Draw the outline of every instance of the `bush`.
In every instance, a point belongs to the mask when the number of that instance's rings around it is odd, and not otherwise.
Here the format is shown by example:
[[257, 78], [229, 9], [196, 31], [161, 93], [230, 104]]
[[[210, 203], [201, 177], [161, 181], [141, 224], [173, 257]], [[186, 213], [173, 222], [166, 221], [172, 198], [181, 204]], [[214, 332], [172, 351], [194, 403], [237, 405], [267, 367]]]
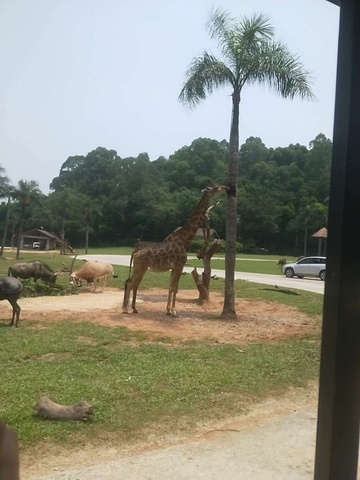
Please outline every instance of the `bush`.
[[239, 241], [237, 241], [236, 244], [236, 251], [237, 253], [241, 253], [244, 252], [244, 248], [243, 244]]
[[62, 285], [45, 283], [41, 281], [37, 282], [33, 282], [31, 279], [21, 280], [24, 288], [21, 293], [21, 297], [27, 297], [50, 296], [60, 296], [67, 295], [68, 291], [67, 287]]
[[199, 239], [195, 239], [197, 240], [192, 240], [188, 248], [188, 251], [192, 253], [197, 253], [202, 248], [204, 241]]

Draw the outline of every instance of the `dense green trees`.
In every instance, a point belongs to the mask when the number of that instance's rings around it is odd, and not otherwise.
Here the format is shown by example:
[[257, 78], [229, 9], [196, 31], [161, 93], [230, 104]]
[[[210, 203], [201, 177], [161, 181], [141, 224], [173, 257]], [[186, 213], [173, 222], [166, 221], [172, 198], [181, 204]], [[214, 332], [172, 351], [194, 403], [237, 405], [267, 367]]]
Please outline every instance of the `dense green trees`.
[[[142, 153], [135, 157], [121, 158], [115, 151], [100, 147], [84, 156], [69, 157], [60, 168], [59, 176], [52, 180], [52, 192], [48, 195], [40, 194], [34, 182], [24, 182], [25, 191], [36, 189], [24, 208], [21, 194], [14, 194], [9, 208], [7, 197], [15, 188], [10, 186], [2, 192], [3, 202], [0, 206], [0, 234], [4, 234], [8, 224], [8, 245], [11, 237], [18, 232], [20, 219], [24, 230], [41, 227], [58, 235], [75, 247], [86, 247], [88, 240], [91, 246], [104, 245], [134, 245], [137, 239], [156, 241], [163, 239], [168, 233], [184, 223], [199, 200], [200, 190], [211, 182], [224, 183], [227, 172], [228, 143], [200, 137], [169, 156], [150, 161], [147, 154]], [[239, 215], [237, 240], [246, 248], [254, 239], [257, 246], [279, 254], [292, 253], [297, 255], [305, 253], [317, 253], [317, 241], [311, 241], [310, 235], [326, 224], [332, 142], [320, 133], [307, 147], [298, 144], [275, 148], [267, 148], [259, 138], [249, 137], [240, 149], [239, 175], [237, 205]], [[211, 211], [211, 227], [216, 229], [221, 238], [225, 238], [226, 201]]]

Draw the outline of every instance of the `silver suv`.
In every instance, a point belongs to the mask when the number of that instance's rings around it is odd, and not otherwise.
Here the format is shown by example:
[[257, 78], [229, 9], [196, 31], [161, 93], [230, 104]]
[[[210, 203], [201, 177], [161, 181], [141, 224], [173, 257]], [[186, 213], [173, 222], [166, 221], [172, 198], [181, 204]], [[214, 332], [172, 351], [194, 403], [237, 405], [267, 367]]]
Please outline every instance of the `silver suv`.
[[316, 256], [306, 257], [302, 258], [295, 263], [287, 263], [282, 266], [282, 270], [286, 277], [291, 278], [295, 276], [299, 278], [307, 277], [309, 276], [314, 277], [318, 277], [324, 281], [326, 273], [326, 257]]

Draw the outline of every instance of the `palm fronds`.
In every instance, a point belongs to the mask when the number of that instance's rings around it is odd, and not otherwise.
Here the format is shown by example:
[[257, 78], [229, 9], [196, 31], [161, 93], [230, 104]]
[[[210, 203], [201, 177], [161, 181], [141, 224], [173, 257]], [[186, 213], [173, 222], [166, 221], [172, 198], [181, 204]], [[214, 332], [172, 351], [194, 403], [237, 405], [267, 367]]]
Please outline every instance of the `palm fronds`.
[[234, 84], [234, 77], [230, 69], [222, 62], [218, 60], [212, 55], [205, 51], [202, 55], [193, 59], [186, 73], [187, 80], [179, 95], [179, 100], [184, 103], [193, 106], [205, 99], [207, 94], [211, 94], [215, 88], [229, 84]]
[[222, 54], [223, 60], [216, 57], [206, 52], [193, 59], [186, 73], [186, 81], [179, 96], [181, 102], [194, 106], [202, 100], [216, 88], [230, 84], [240, 92], [245, 83], [254, 83], [267, 84], [283, 97], [292, 98], [298, 96], [303, 99], [314, 99], [310, 84], [311, 80], [309, 73], [302, 65], [298, 57], [292, 54], [283, 43], [273, 41], [274, 30], [270, 23], [269, 17], [261, 13], [248, 17], [244, 17], [239, 23], [230, 17], [229, 13], [218, 8], [213, 11], [206, 26], [211, 38], [216, 39]]

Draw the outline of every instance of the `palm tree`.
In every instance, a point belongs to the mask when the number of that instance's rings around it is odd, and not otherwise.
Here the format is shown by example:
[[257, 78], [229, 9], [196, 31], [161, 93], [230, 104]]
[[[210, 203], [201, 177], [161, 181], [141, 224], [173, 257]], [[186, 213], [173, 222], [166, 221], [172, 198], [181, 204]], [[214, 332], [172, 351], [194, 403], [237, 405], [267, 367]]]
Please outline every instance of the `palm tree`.
[[239, 107], [243, 87], [247, 84], [267, 84], [283, 97], [292, 99], [296, 96], [312, 99], [314, 96], [310, 88], [308, 72], [304, 69], [297, 56], [292, 55], [284, 44], [273, 40], [274, 31], [267, 17], [262, 14], [245, 17], [239, 22], [234, 21], [227, 12], [216, 9], [212, 14], [207, 24], [207, 28], [211, 38], [217, 39], [222, 54], [223, 60], [217, 58], [206, 51], [201, 55], [193, 59], [186, 73], [186, 81], [179, 95], [179, 101], [194, 107], [217, 87], [229, 86], [232, 90], [232, 116], [229, 145], [227, 217], [226, 222], [225, 295], [222, 316], [229, 318], [236, 318], [235, 303], [234, 278], [236, 254], [237, 214], [238, 155], [239, 147]]
[[23, 223], [25, 216], [25, 209], [30, 205], [33, 200], [37, 200], [41, 194], [37, 181], [28, 181], [20, 180], [18, 183], [18, 187], [13, 190], [11, 196], [16, 200], [17, 200], [20, 206], [20, 213], [19, 220], [17, 248], [16, 259], [20, 258], [19, 257], [21, 241], [23, 225]]

